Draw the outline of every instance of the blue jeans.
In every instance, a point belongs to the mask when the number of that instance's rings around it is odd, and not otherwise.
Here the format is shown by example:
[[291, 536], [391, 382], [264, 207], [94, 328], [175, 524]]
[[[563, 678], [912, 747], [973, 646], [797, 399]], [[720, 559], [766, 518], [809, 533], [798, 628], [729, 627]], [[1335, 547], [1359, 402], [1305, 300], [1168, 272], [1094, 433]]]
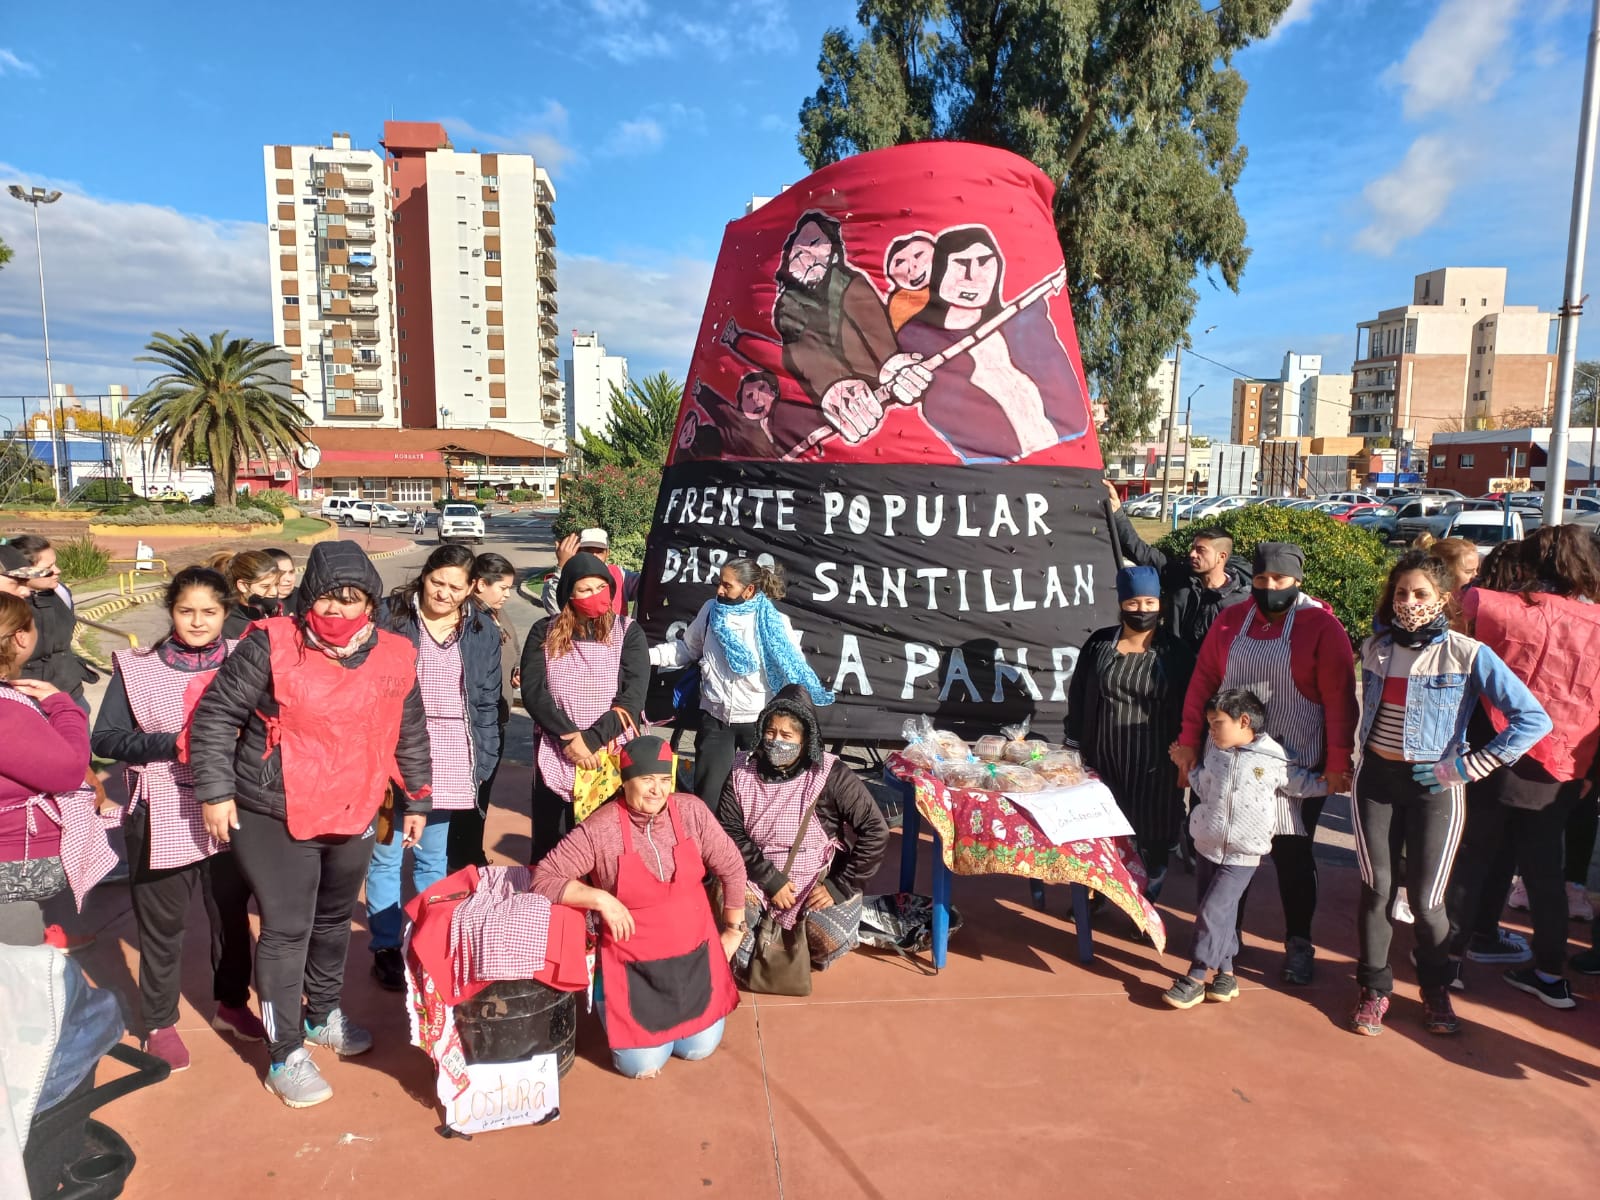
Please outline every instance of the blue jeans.
[[[709, 1057], [721, 1042], [725, 1026], [725, 1017], [706, 1029], [692, 1035], [655, 1047], [612, 1050], [613, 1063], [618, 1072], [629, 1078], [636, 1078], [659, 1071], [672, 1056], [692, 1062]], [[601, 998], [596, 1000], [596, 1010], [603, 1026], [605, 1023], [605, 1000]]]
[[[404, 917], [402, 910], [402, 865], [404, 852], [398, 827], [390, 844], [376, 844], [366, 878], [366, 899], [370, 937], [369, 949], [373, 952], [400, 948]], [[429, 813], [420, 842], [413, 848], [412, 879], [416, 893], [422, 892], [447, 875], [447, 852], [451, 812]]]

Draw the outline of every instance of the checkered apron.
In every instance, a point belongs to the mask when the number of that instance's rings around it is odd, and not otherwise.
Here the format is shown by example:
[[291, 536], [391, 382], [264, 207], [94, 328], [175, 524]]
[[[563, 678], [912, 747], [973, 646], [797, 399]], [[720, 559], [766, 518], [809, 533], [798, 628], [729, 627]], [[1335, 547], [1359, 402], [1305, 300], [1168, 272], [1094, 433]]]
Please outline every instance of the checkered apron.
[[[149, 856], [151, 869], [162, 870], [183, 867], [217, 853], [226, 848], [205, 831], [202, 805], [194, 798], [192, 766], [172, 760], [126, 766], [125, 775], [131, 813], [141, 802], [149, 807]], [[184, 672], [167, 665], [152, 648], [116, 651], [112, 657], [122, 676], [133, 717], [144, 732], [179, 733], [184, 727], [194, 700], [215, 675], [216, 671]], [[227, 644], [230, 653], [236, 643]]]
[[[624, 615], [613, 618], [610, 637], [604, 642], [574, 640], [568, 652], [559, 659], [551, 660], [546, 650], [546, 684], [552, 696], [577, 728], [587, 729], [609, 710], [617, 695], [624, 638], [630, 622]], [[577, 768], [564, 756], [562, 739], [548, 732], [541, 732], [537, 754], [539, 772], [544, 785], [570, 802]], [[613, 749], [624, 744], [630, 739], [625, 731], [610, 743]]]
[[[1257, 612], [1252, 601], [1251, 612], [1230, 647], [1221, 689], [1245, 688], [1253, 692], [1266, 707], [1266, 732], [1283, 746], [1290, 760], [1308, 770], [1321, 770], [1325, 756], [1324, 706], [1303, 696], [1293, 678], [1291, 634], [1298, 608], [1315, 603], [1304, 597], [1286, 614], [1277, 638], [1258, 639], [1248, 636]], [[1298, 801], [1290, 801], [1279, 792], [1278, 831], [1303, 836], [1305, 832]]]
[[[781, 868], [795, 842], [804, 813], [823, 788], [836, 759], [826, 753], [819, 764], [789, 780], [774, 782], [761, 779], [745, 754], [740, 757], [730, 778], [742, 811], [747, 835], [769, 860]], [[803, 903], [810, 891], [827, 871], [840, 845], [829, 836], [817, 815], [813, 814], [788, 875], [796, 894], [796, 905], [777, 913], [778, 924], [790, 929], [805, 912]], [[757, 897], [763, 909], [767, 903], [763, 894]]]
[[[116, 810], [103, 818], [96, 809], [96, 795], [93, 789], [84, 786], [69, 792], [33, 795], [0, 807], [1, 812], [25, 807], [27, 815], [26, 837], [38, 833], [40, 819], [48, 820], [61, 827], [60, 860], [80, 912], [85, 897], [117, 863], [118, 857], [108, 839], [109, 831], [121, 824], [121, 812]], [[24, 704], [46, 721], [42, 708], [30, 698], [12, 688], [0, 686], [0, 700]]]
[[477, 795], [474, 750], [466, 714], [465, 689], [460, 627], [441, 645], [419, 621], [417, 674], [426, 716], [433, 765], [432, 806], [434, 811], [457, 811], [475, 807]]

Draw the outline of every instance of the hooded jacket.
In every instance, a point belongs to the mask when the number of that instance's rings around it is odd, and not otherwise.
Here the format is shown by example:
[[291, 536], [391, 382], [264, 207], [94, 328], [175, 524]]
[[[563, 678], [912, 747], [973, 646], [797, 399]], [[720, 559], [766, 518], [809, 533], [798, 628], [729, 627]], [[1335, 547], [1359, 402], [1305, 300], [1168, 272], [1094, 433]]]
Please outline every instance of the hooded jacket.
[[1271, 850], [1273, 836], [1304, 831], [1298, 820], [1298, 806], [1286, 802], [1325, 793], [1327, 787], [1315, 774], [1291, 763], [1281, 745], [1261, 731], [1250, 744], [1225, 751], [1208, 742], [1204, 761], [1190, 771], [1190, 786], [1198, 802], [1190, 815], [1189, 827], [1197, 853], [1220, 865], [1254, 865]]
[[1221, 588], [1208, 588], [1190, 569], [1186, 557], [1170, 556], [1143, 540], [1120, 508], [1112, 514], [1112, 525], [1120, 553], [1135, 564], [1154, 567], [1160, 572], [1163, 597], [1170, 631], [1197, 654], [1212, 624], [1222, 609], [1251, 598], [1252, 574], [1250, 562], [1237, 555], [1230, 555], [1225, 568], [1226, 578]]
[[[238, 807], [283, 821], [287, 819], [280, 748], [268, 748], [266, 728], [260, 715], [277, 716], [280, 708], [273, 692], [270, 647], [267, 633], [258, 629], [243, 640], [223, 665], [195, 709], [190, 736], [190, 760], [194, 769], [196, 797], [204, 804], [233, 799]], [[349, 585], [376, 599], [382, 592], [381, 578], [363, 551], [353, 542], [332, 541], [317, 544], [308, 558], [295, 608], [297, 618], [303, 618], [316, 598]], [[404, 813], [426, 813], [432, 806], [427, 799], [413, 799], [431, 788], [431, 759], [424, 706], [415, 681], [404, 700], [400, 734], [395, 754], [405, 792]], [[375, 638], [338, 665], [357, 672], [376, 643]], [[330, 722], [363, 720], [361, 712], [345, 710], [326, 714]]]
[[[888, 844], [888, 824], [868, 789], [842, 760], [834, 760], [819, 795], [813, 819], [843, 848], [836, 854], [823, 882], [836, 903], [864, 890], [880, 865]], [[770, 718], [778, 714], [796, 719], [804, 733], [801, 757], [790, 768], [778, 769], [767, 763], [759, 739], [756, 750], [737, 762], [718, 803], [718, 819], [742, 854], [749, 878], [770, 898], [790, 881], [779, 867], [789, 848], [783, 847], [779, 862], [772, 861], [749, 837], [734, 781], [743, 773], [762, 781], [785, 781], [821, 765], [825, 751], [812, 702], [803, 686], [792, 683], [781, 690], [761, 713], [756, 728], [760, 740]]]
[[33, 590], [27, 598], [37, 633], [37, 642], [29, 658], [22, 668], [20, 677], [49, 683], [71, 696], [82, 708], [84, 682], [92, 676], [71, 645], [76, 623], [75, 612], [55, 590], [41, 591]]

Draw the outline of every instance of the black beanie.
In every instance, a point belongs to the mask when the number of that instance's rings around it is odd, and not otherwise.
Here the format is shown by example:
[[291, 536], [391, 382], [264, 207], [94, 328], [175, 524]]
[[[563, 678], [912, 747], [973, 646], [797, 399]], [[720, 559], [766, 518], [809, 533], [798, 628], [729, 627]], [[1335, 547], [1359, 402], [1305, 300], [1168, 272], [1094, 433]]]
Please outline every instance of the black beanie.
[[1291, 576], [1298, 580], [1304, 580], [1304, 551], [1298, 544], [1284, 542], [1262, 542], [1257, 545], [1254, 552], [1253, 574], [1274, 574]]
[[557, 599], [560, 607], [565, 608], [577, 583], [584, 578], [595, 577], [604, 579], [614, 594], [616, 587], [615, 580], [606, 564], [594, 554], [579, 551], [563, 567], [557, 583]]
[[637, 777], [647, 775], [672, 775], [674, 756], [668, 741], [648, 734], [632, 739], [619, 752], [620, 778], [624, 782]]

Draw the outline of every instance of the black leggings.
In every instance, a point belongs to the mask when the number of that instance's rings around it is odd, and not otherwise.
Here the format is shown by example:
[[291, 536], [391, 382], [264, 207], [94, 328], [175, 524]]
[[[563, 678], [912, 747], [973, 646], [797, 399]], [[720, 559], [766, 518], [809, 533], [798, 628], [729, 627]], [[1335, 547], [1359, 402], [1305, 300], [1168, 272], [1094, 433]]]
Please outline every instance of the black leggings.
[[141, 804], [126, 817], [124, 828], [130, 873], [130, 893], [139, 935], [139, 983], [141, 1018], [146, 1034], [176, 1024], [181, 981], [181, 963], [188, 909], [197, 886], [202, 894], [209, 922], [213, 998], [217, 1003], [242, 1008], [248, 1004], [251, 973], [251, 939], [248, 908], [251, 893], [232, 852], [226, 851], [183, 867], [155, 870], [149, 866], [148, 804]]
[[717, 810], [724, 786], [730, 776], [736, 751], [753, 749], [758, 738], [755, 722], [727, 724], [702, 710], [700, 728], [696, 735], [694, 771], [694, 791], [714, 814]]
[[262, 1020], [268, 1032], [271, 1062], [282, 1063], [303, 1043], [301, 997], [306, 997], [305, 1021], [320, 1026], [340, 1002], [352, 917], [376, 842], [370, 835], [299, 840], [291, 836], [283, 820], [240, 809], [232, 839], [233, 853], [256, 898], [261, 920], [256, 957], [256, 978]]
[[1596, 797], [1592, 794], [1586, 798], [1575, 802], [1568, 817], [1565, 832], [1565, 881], [1580, 884], [1586, 887], [1600, 824], [1600, 806], [1596, 806]]

